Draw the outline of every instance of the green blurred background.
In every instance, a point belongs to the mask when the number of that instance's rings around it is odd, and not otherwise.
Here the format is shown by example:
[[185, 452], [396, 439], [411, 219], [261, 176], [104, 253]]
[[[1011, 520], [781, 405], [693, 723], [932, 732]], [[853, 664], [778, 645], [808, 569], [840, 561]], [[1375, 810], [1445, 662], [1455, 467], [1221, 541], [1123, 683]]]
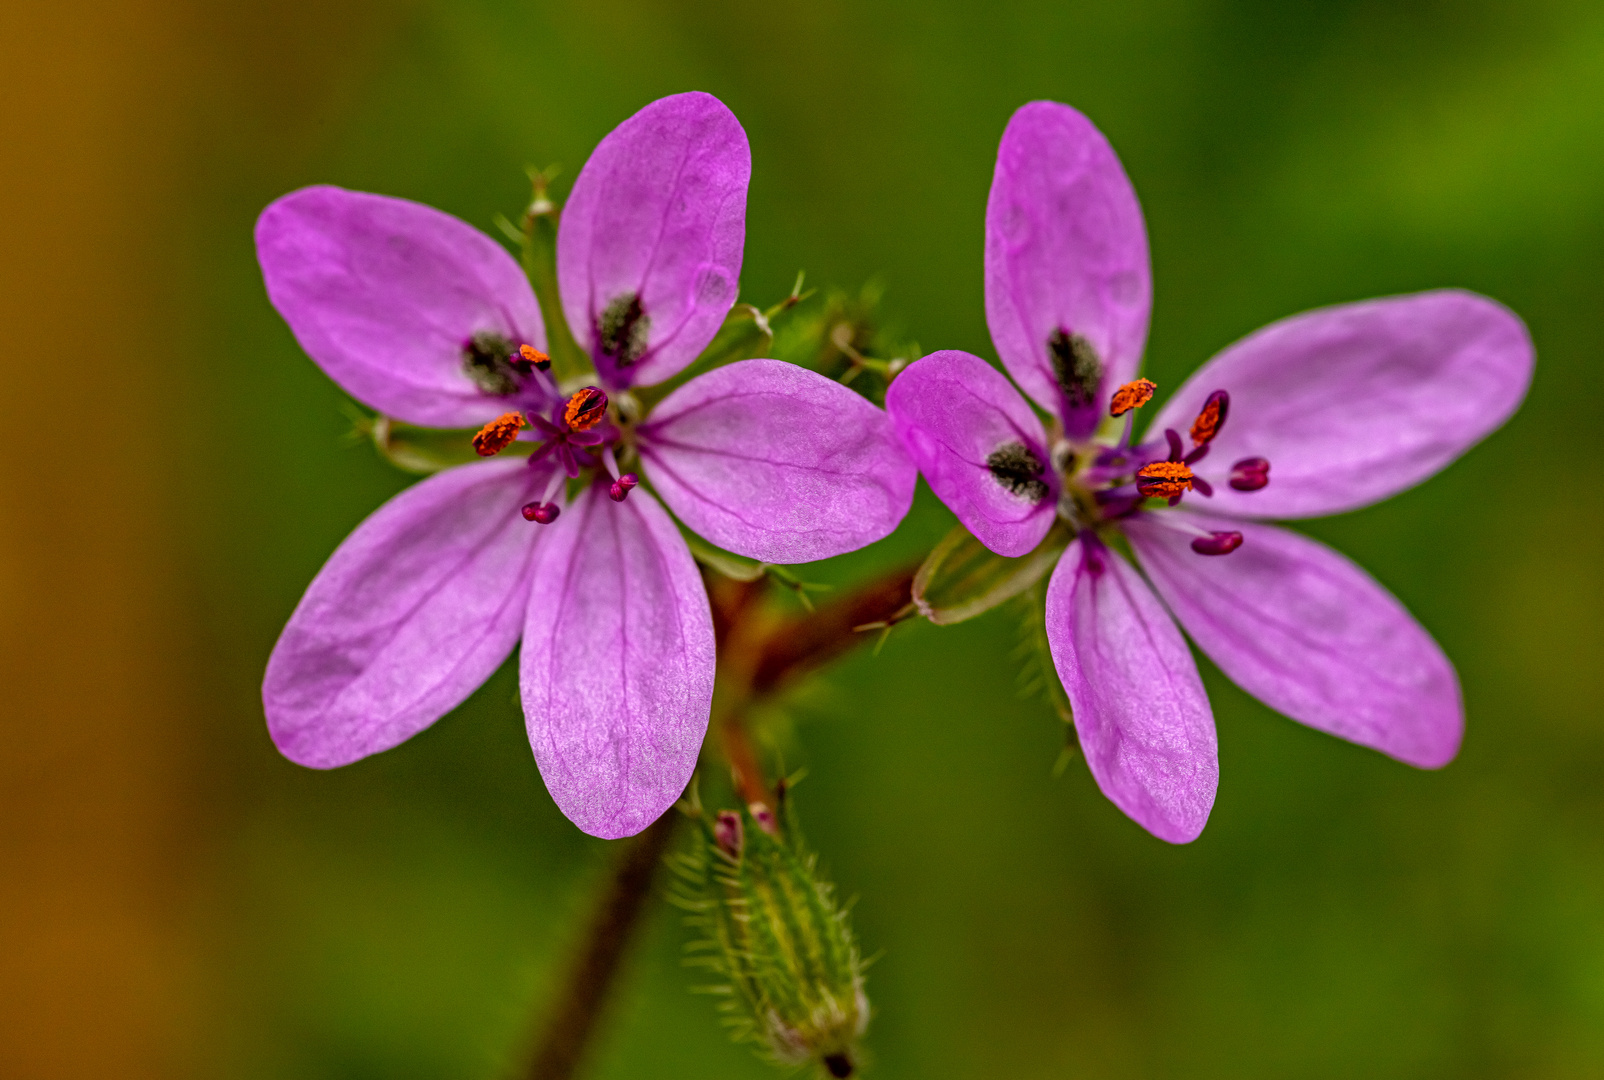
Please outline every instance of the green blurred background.
[[[1164, 392], [1215, 350], [1267, 321], [1321, 304], [1450, 284], [1490, 293], [1528, 319], [1541, 357], [1530, 400], [1509, 426], [1419, 491], [1307, 530], [1352, 554], [1404, 600], [1458, 662], [1469, 710], [1464, 752], [1442, 773], [1421, 773], [1277, 717], [1203, 665], [1219, 725], [1222, 780], [1208, 831], [1185, 849], [1152, 840], [1102, 799], [1079, 762], [1054, 781], [1058, 721], [1014, 694], [1010, 617], [898, 633], [879, 657], [853, 656], [795, 702], [788, 763], [810, 768], [800, 807], [872, 953], [874, 1075], [886, 1077], [1596, 1077], [1604, 1074], [1604, 527], [1593, 446], [1604, 408], [1595, 373], [1604, 344], [1604, 8], [1588, 0], [1282, 3], [1273, 0], [957, 3], [405, 0], [12, 0], [0, 14], [0, 313], [6, 342], [0, 441], [0, 1073], [8, 1077], [495, 1077], [519, 1060], [610, 849], [571, 828], [546, 795], [528, 751], [509, 669], [433, 729], [397, 750], [329, 774], [287, 764], [266, 739], [257, 689], [266, 655], [303, 588], [341, 537], [407, 479], [343, 440], [342, 397], [300, 352], [264, 297], [250, 237], [260, 207], [291, 188], [325, 181], [434, 203], [482, 227], [522, 206], [525, 162], [579, 165], [602, 134], [653, 97], [693, 88], [717, 93], [746, 124], [754, 154], [743, 295], [764, 304], [783, 295], [796, 271], [849, 288], [883, 274], [888, 312], [919, 342], [992, 355], [982, 311], [982, 220], [996, 144], [1011, 110], [1039, 96], [1074, 103], [1103, 127], [1122, 157], [1147, 211], [1157, 291], [1148, 366]], [[769, 1070], [725, 1039], [677, 963], [684, 932], [663, 908], [651, 918], [593, 1059], [593, 1077], [764, 1077]], [[924, 494], [902, 534], [831, 571], [843, 580], [916, 553], [950, 523]]]

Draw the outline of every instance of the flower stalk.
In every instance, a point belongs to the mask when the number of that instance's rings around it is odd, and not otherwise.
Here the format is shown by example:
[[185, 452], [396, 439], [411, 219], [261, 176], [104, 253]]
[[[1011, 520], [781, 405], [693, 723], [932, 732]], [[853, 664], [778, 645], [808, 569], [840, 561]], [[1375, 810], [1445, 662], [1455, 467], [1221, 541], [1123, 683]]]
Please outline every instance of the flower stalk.
[[[875, 638], [857, 628], [867, 623], [896, 621], [909, 607], [913, 567], [900, 567], [800, 616], [776, 616], [763, 602], [771, 586], [767, 576], [744, 582], [707, 572], [719, 666], [720, 702], [713, 722], [719, 753], [730, 767], [735, 788], [756, 827], [746, 834], [763, 834], [774, 858], [787, 863], [806, 855], [782, 855], [779, 837], [784, 784], [770, 785], [745, 720], [750, 708], [791, 684], [794, 679]], [[594, 914], [566, 972], [525, 1074], [531, 1080], [564, 1080], [576, 1075], [622, 967], [622, 960], [648, 905], [658, 867], [680, 815], [670, 810], [630, 844], [598, 894]], [[854, 1030], [861, 1013], [844, 1012], [832, 1032]], [[821, 1059], [826, 1070], [843, 1068], [853, 1058]], [[829, 1053], [848, 1053], [845, 1044]]]

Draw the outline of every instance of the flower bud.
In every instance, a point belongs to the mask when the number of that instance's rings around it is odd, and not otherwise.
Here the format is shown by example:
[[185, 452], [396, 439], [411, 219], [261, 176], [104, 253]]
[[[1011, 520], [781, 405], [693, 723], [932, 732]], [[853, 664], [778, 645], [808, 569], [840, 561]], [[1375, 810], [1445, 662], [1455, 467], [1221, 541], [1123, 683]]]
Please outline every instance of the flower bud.
[[773, 836], [746, 812], [720, 811], [710, 816], [695, 803], [688, 812], [702, 824], [693, 849], [670, 860], [681, 881], [673, 901], [688, 912], [686, 923], [704, 935], [690, 947], [687, 965], [705, 968], [719, 976], [720, 985], [702, 988], [724, 998], [725, 1022], [738, 1042], [751, 1042], [774, 1063], [792, 1068], [812, 1061], [827, 1076], [839, 1078], [857, 1075], [858, 1045], [871, 1013], [863, 988], [863, 964], [844, 909], [835, 900], [834, 889], [818, 872], [816, 857], [803, 846], [782, 789], [780, 826]]

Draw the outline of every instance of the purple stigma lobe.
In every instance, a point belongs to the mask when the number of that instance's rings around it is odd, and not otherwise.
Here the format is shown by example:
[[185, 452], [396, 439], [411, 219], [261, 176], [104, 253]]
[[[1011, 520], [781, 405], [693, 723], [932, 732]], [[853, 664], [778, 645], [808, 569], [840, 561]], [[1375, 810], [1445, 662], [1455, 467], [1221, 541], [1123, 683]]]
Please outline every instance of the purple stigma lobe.
[[1267, 459], [1259, 457], [1241, 459], [1232, 465], [1229, 484], [1234, 490], [1246, 492], [1259, 490], [1268, 485], [1270, 464]]

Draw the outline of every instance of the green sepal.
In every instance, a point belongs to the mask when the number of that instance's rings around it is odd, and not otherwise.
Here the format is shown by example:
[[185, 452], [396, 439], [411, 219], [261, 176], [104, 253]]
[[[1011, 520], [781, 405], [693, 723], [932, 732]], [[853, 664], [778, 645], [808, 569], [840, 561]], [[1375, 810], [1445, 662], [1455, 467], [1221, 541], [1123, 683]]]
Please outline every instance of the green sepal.
[[767, 576], [783, 587], [795, 593], [804, 607], [811, 611], [814, 607], [808, 593], [833, 589], [831, 585], [804, 581], [782, 565], [757, 562], [734, 555], [716, 548], [690, 533], [682, 533], [694, 559], [715, 572], [734, 581], [749, 583]]
[[687, 913], [685, 921], [700, 937], [686, 946], [686, 965], [707, 971], [720, 981], [697, 989], [721, 998], [718, 1008], [735, 1041], [750, 1043], [776, 1065], [794, 1067], [812, 1062], [832, 1076], [852, 1075], [860, 1056], [857, 1046], [871, 1016], [864, 990], [864, 963], [851, 929], [846, 906], [837, 901], [834, 887], [820, 875], [816, 857], [804, 844], [783, 782], [772, 835], [747, 811], [725, 813], [741, 823], [736, 845], [721, 845], [714, 832], [718, 816], [703, 809], [693, 784], [690, 802], [680, 808], [700, 825], [691, 849], [668, 860], [679, 881], [670, 899]]
[[[522, 264], [538, 301], [547, 337], [547, 352], [552, 362], [552, 374], [560, 385], [571, 379], [581, 378], [592, 371], [591, 361], [574, 337], [566, 321], [559, 295], [555, 262], [558, 229], [561, 207], [549, 195], [549, 183], [558, 170], [555, 165], [542, 170], [528, 167], [532, 188], [532, 199], [516, 232], [522, 247]], [[506, 224], [502, 226], [504, 232], [510, 232]]]
[[352, 406], [348, 411], [353, 423], [352, 439], [371, 442], [382, 458], [403, 471], [417, 475], [429, 475], [460, 465], [482, 460], [472, 445], [473, 429], [442, 429], [426, 428], [400, 422], [382, 414], [371, 415]]
[[1029, 589], [1049, 572], [1074, 536], [1067, 525], [1057, 520], [1045, 538], [1033, 551], [1019, 558], [1007, 558], [991, 552], [960, 525], [939, 542], [916, 573], [912, 586], [912, 599], [920, 614], [934, 624], [945, 625], [961, 622], [992, 610]]
[[803, 291], [804, 274], [799, 273], [791, 291], [785, 298], [766, 309], [760, 309], [749, 303], [738, 303], [731, 309], [713, 340], [691, 364], [667, 381], [650, 387], [640, 387], [634, 390], [647, 410], [684, 383], [705, 372], [741, 360], [773, 356], [774, 322], [812, 295], [812, 291]]

